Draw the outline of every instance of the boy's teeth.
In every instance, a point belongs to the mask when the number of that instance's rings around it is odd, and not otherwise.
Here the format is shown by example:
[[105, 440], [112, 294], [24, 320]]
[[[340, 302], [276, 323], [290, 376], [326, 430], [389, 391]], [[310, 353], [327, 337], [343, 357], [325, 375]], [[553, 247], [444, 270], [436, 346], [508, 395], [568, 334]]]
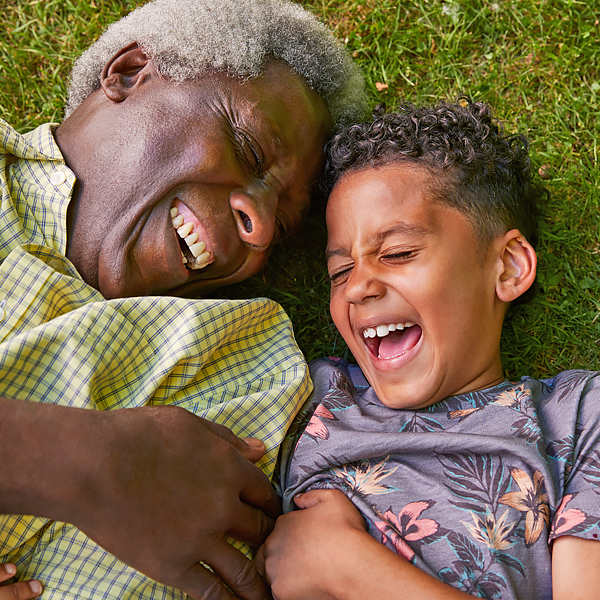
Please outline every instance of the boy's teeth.
[[170, 214], [172, 219], [173, 219], [178, 216], [178, 214], [179, 212], [177, 207], [172, 207], [170, 210]]
[[376, 328], [376, 332], [378, 337], [383, 337], [387, 335], [390, 331], [387, 325], [381, 325]]
[[184, 217], [181, 215], [176, 215], [176, 216], [172, 218], [173, 227], [178, 228], [183, 225], [184, 221]]
[[363, 332], [363, 336], [366, 340], [368, 338], [381, 337], [385, 337], [391, 332], [398, 330], [402, 330], [406, 328], [410, 327], [415, 324], [411, 322], [407, 322], [405, 323], [400, 323], [384, 325], [380, 325], [375, 328], [366, 328]]

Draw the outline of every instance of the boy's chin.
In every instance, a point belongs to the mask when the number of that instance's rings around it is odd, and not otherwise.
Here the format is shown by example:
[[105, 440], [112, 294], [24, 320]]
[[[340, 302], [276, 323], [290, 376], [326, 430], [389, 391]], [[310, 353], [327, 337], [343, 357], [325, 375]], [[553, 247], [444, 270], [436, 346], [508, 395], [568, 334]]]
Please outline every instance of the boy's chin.
[[365, 375], [382, 404], [392, 409], [401, 410], [415, 410], [424, 409], [436, 403], [449, 395], [438, 389], [438, 393], [432, 389], [429, 393], [423, 381], [404, 381], [398, 382], [382, 381], [387, 377], [373, 377], [372, 372]]

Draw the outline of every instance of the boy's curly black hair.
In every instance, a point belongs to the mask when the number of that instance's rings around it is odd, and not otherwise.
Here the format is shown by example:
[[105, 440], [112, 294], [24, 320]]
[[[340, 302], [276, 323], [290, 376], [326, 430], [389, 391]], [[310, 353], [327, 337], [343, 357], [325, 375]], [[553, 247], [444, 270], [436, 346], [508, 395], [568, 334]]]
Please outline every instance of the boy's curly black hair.
[[549, 194], [544, 187], [534, 182], [528, 154], [528, 141], [521, 135], [506, 135], [501, 124], [494, 118], [490, 107], [480, 102], [472, 102], [468, 97], [460, 97], [455, 103], [441, 102], [435, 106], [418, 108], [410, 104], [404, 105], [396, 113], [386, 113], [385, 106], [380, 105], [373, 111], [373, 120], [349, 126], [338, 132], [328, 144], [326, 155], [325, 186], [328, 194], [344, 174], [348, 172], [400, 163], [409, 163], [427, 169], [430, 175], [432, 196], [436, 199], [460, 210], [470, 219], [480, 246], [486, 247], [492, 239], [516, 227], [535, 247], [538, 203]]

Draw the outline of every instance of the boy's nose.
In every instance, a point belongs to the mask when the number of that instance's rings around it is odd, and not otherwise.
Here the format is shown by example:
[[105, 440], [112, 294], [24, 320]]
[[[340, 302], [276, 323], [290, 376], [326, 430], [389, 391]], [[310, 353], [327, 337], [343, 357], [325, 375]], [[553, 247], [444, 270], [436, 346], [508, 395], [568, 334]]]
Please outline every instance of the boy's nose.
[[380, 298], [385, 294], [385, 287], [381, 281], [377, 278], [374, 269], [365, 264], [356, 263], [353, 268], [345, 287], [346, 298], [348, 302], [355, 304], [363, 303], [373, 299]]
[[266, 250], [272, 242], [274, 236], [278, 198], [277, 194], [271, 190], [262, 189], [250, 191], [244, 190], [235, 190], [230, 195], [230, 204], [236, 220], [239, 235], [242, 240], [260, 250]]

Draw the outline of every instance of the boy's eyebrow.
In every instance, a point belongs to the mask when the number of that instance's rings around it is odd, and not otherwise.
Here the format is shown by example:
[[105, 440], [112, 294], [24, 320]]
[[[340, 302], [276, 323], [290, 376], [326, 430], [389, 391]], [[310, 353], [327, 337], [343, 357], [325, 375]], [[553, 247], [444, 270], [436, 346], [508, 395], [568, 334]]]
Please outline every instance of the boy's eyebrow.
[[[411, 236], [423, 236], [433, 233], [429, 228], [417, 224], [411, 223], [400, 222], [386, 230], [379, 232], [367, 241], [368, 245], [375, 246], [381, 244], [388, 236], [399, 234], [405, 234]], [[347, 256], [351, 253], [344, 249], [331, 249], [327, 248], [325, 255], [327, 260], [334, 256]]]
[[389, 236], [397, 234], [405, 234], [413, 236], [422, 236], [430, 234], [431, 230], [424, 226], [413, 223], [400, 222], [384, 231], [380, 232], [372, 238], [369, 242], [381, 243]]

